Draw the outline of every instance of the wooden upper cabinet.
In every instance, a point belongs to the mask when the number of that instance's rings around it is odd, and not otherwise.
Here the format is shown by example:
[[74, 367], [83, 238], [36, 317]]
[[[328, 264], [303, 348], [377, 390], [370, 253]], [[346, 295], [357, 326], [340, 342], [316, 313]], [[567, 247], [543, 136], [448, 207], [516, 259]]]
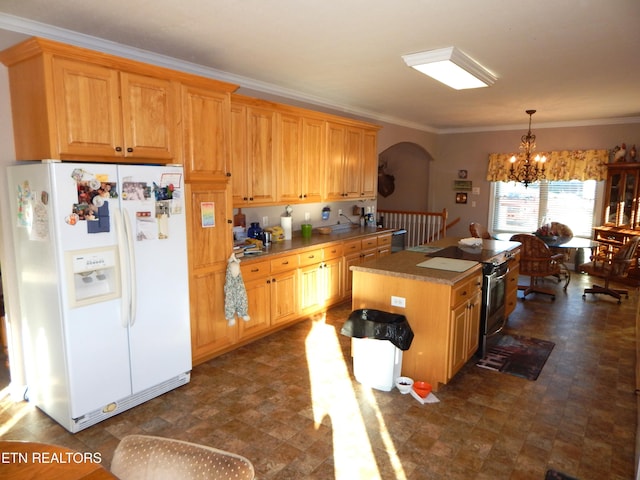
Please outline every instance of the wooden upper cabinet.
[[343, 192], [345, 198], [358, 198], [362, 197], [362, 148], [363, 132], [360, 128], [347, 127], [345, 130], [344, 141], [345, 139], [344, 150], [344, 155]]
[[284, 203], [312, 203], [322, 201], [323, 195], [325, 121], [307, 118], [296, 114], [283, 114], [279, 115], [279, 151], [280, 162], [278, 170], [278, 201]]
[[56, 122], [58, 133], [58, 147], [60, 158], [95, 157], [138, 158], [171, 161], [176, 157], [176, 129], [173, 124], [176, 119], [176, 103], [175, 84], [168, 80], [118, 71], [110, 68], [65, 58], [53, 57], [53, 94], [56, 106]]
[[345, 200], [344, 186], [345, 154], [344, 155], [345, 129], [343, 126], [332, 123], [327, 123], [326, 133], [327, 157], [325, 183], [326, 181], [325, 192], [325, 196], [327, 200]]
[[[180, 85], [191, 82], [195, 85], [210, 85], [223, 96], [238, 88], [233, 85], [78, 47], [40, 38], [33, 37], [0, 53], [0, 59], [8, 68], [9, 74], [16, 156], [18, 160], [53, 159], [91, 161], [150, 163], [183, 163], [181, 142], [183, 136]], [[186, 153], [192, 155], [186, 167], [187, 173], [194, 162], [193, 157], [203, 158], [202, 151], [211, 151], [212, 141], [197, 139], [204, 144], [190, 144]], [[220, 112], [204, 111], [196, 114], [219, 116]], [[205, 166], [204, 172], [218, 171], [214, 167]], [[201, 121], [198, 117], [186, 121]]]
[[277, 195], [278, 201], [285, 203], [297, 203], [303, 201], [305, 194], [303, 184], [303, 174], [302, 143], [302, 120], [300, 116], [293, 114], [278, 114], [278, 148], [280, 159], [280, 164], [277, 170], [278, 179], [277, 184]]
[[363, 146], [362, 169], [362, 188], [361, 192], [363, 197], [370, 198], [377, 198], [378, 170], [377, 136], [377, 131], [365, 130], [363, 134]]
[[[57, 138], [55, 142], [60, 157], [89, 155], [108, 156], [116, 156], [116, 148], [124, 146], [122, 126], [122, 113], [118, 72], [110, 68], [54, 57], [52, 61], [53, 81], [53, 98], [55, 103]], [[121, 150], [120, 157], [124, 154]]]
[[276, 139], [276, 111], [271, 109], [250, 104], [244, 104], [237, 99], [232, 98], [231, 109], [231, 150], [233, 202], [234, 206], [266, 205], [276, 203], [276, 151], [274, 143]]
[[326, 187], [325, 196], [327, 200], [342, 200], [354, 198], [375, 198], [377, 187], [377, 131], [356, 126], [347, 125], [331, 122], [327, 122], [327, 158]]
[[181, 88], [182, 104], [182, 137], [184, 156], [185, 173], [187, 182], [202, 181], [226, 181], [231, 174], [229, 155], [229, 148], [230, 138], [229, 134], [230, 106], [229, 94], [205, 88], [183, 84]]
[[330, 122], [327, 125], [327, 149], [326, 200], [346, 200], [352, 198], [372, 198], [376, 197], [377, 172], [376, 131], [371, 131], [360, 127]]
[[122, 110], [123, 114], [122, 124], [124, 135], [124, 157], [132, 157], [154, 159], [173, 160], [179, 155], [177, 151], [178, 133], [177, 96], [177, 83], [164, 79], [123, 72], [120, 72]]
[[302, 159], [303, 163], [302, 178], [304, 201], [309, 202], [319, 202], [323, 200], [324, 194], [323, 188], [324, 184], [325, 168], [326, 134], [326, 122], [322, 120], [303, 118], [302, 123]]

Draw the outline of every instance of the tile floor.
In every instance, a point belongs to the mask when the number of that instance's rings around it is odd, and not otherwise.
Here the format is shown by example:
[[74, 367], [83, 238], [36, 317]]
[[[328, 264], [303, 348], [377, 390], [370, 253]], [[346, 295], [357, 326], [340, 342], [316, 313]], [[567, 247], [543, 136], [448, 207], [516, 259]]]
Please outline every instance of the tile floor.
[[537, 381], [530, 381], [478, 368], [471, 360], [454, 379], [437, 393], [440, 403], [422, 406], [409, 395], [371, 390], [353, 381], [348, 339], [339, 335], [339, 328], [350, 312], [349, 304], [332, 309], [323, 320], [307, 320], [193, 369], [192, 383], [72, 436], [41, 412], [25, 403], [11, 405], [6, 397], [0, 400], [0, 439], [21, 439], [59, 444], [81, 451], [100, 451], [107, 467], [120, 438], [135, 432], [189, 440], [240, 453], [253, 461], [259, 479], [543, 479], [548, 467], [582, 479], [631, 479], [634, 475], [634, 455], [636, 423], [635, 368], [635, 306], [639, 299], [636, 291], [620, 305], [605, 297], [581, 299], [581, 290], [589, 279], [575, 274], [566, 296], [559, 287], [557, 301], [534, 295], [519, 303], [507, 326], [512, 331], [557, 343]]

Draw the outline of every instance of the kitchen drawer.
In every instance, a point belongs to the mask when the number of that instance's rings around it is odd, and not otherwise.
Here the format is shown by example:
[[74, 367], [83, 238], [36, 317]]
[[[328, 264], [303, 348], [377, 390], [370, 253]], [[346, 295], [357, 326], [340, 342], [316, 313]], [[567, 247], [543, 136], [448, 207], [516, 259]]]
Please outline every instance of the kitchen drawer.
[[471, 298], [481, 289], [482, 281], [482, 277], [481, 274], [475, 275], [472, 278], [463, 280], [457, 284], [453, 286], [451, 305], [453, 307]]
[[391, 245], [392, 240], [392, 236], [390, 232], [389, 234], [379, 235], [377, 238], [377, 247]]
[[369, 237], [367, 237], [361, 240], [361, 246], [363, 250], [374, 248], [378, 245], [377, 241], [377, 237], [373, 236]]
[[323, 251], [324, 250], [320, 249], [313, 250], [304, 252], [299, 255], [299, 266], [302, 267], [314, 264], [320, 263], [323, 259]]
[[256, 279], [266, 276], [270, 274], [270, 263], [268, 260], [246, 264], [241, 262], [241, 271], [244, 282]]
[[343, 245], [335, 245], [323, 248], [323, 260], [329, 260], [337, 258], [343, 256], [344, 249]]
[[360, 252], [362, 248], [362, 241], [358, 239], [359, 240], [346, 241], [344, 244], [344, 255], [348, 255], [352, 253]]
[[271, 273], [276, 273], [298, 268], [299, 264], [299, 257], [297, 253], [292, 255], [285, 256], [275, 259], [271, 260], [270, 266], [271, 270]]

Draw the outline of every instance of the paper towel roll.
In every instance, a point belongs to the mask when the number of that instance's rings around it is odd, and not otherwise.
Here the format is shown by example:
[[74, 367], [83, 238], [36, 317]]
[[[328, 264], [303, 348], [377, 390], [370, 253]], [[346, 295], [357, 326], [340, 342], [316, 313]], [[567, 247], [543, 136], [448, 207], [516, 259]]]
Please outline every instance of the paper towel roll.
[[284, 239], [287, 240], [291, 240], [292, 236], [292, 217], [281, 216], [281, 227], [283, 228], [284, 234]]

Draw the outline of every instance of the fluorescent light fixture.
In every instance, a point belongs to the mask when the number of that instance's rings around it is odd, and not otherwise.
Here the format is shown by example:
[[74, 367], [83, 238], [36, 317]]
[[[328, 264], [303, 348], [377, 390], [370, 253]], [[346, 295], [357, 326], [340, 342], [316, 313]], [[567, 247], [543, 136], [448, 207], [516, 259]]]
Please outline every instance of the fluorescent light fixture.
[[492, 85], [496, 79], [494, 75], [482, 66], [455, 47], [448, 47], [440, 49], [405, 55], [401, 56], [407, 65], [457, 90], [485, 87]]

